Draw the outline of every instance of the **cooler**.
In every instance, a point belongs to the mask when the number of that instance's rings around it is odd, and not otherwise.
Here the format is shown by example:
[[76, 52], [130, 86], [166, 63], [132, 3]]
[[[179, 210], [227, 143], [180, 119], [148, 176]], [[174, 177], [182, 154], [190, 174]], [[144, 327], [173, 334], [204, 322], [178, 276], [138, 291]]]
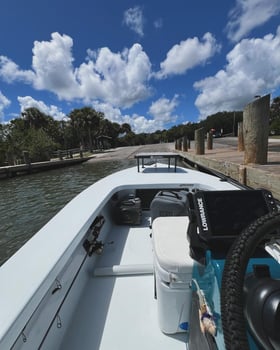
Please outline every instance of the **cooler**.
[[192, 279], [193, 261], [189, 254], [189, 246], [186, 235], [189, 219], [185, 216], [180, 216], [176, 217], [159, 217], [155, 219], [152, 225], [153, 251], [154, 256], [155, 278], [155, 284], [158, 307], [158, 316], [160, 328], [163, 333], [172, 334], [188, 330], [192, 296], [192, 287], [191, 289]]
[[187, 192], [182, 190], [180, 191], [163, 190], [158, 192], [154, 198], [151, 203], [151, 216], [152, 222], [156, 217], [163, 216], [186, 216], [187, 214], [188, 203], [187, 198]]
[[129, 195], [129, 197], [124, 199], [120, 202], [118, 204], [114, 210], [115, 219], [118, 224], [122, 224], [137, 225], [141, 224], [142, 214], [141, 202], [140, 198], [136, 197], [133, 195]]

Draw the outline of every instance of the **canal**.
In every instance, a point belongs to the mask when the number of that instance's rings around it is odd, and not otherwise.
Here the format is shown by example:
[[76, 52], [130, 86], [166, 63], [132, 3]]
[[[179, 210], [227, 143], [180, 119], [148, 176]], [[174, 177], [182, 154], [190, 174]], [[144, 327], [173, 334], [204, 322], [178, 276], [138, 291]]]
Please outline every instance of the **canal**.
[[0, 181], [0, 266], [12, 255], [61, 209], [68, 202], [84, 189], [101, 178], [114, 172], [136, 164], [134, 159], [119, 159], [110, 161], [88, 162], [73, 166], [25, 176], [17, 177]]

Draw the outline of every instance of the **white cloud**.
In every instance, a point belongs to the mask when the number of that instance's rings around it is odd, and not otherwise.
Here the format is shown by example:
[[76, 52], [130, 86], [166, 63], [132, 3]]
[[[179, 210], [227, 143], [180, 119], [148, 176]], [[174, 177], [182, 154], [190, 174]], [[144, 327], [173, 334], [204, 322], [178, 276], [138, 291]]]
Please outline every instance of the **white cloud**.
[[268, 21], [272, 17], [278, 15], [280, 11], [280, 4], [279, 0], [237, 0], [236, 5], [229, 14], [229, 22], [227, 26], [228, 38], [233, 41], [236, 42], [245, 36], [252, 30]]
[[130, 124], [136, 132], [137, 133], [151, 133], [156, 131], [157, 130], [162, 129], [162, 125], [157, 122], [159, 121], [152, 119], [147, 119], [146, 117], [137, 115], [138, 114], [134, 114], [128, 118], [126, 122]]
[[4, 109], [8, 107], [11, 103], [11, 102], [7, 97], [3, 95], [1, 91], [0, 92], [0, 122], [2, 122], [4, 115]]
[[175, 95], [172, 100], [163, 97], [152, 103], [149, 109], [149, 114], [153, 116], [159, 126], [158, 129], [162, 129], [166, 123], [173, 122], [177, 119], [177, 115], [173, 114], [178, 104], [178, 97], [179, 96]]
[[116, 108], [109, 104], [96, 101], [92, 102], [92, 107], [96, 110], [104, 113], [105, 117], [112, 122], [115, 122], [119, 124], [128, 123], [131, 127], [134, 132], [139, 133], [150, 133], [159, 130], [164, 129], [164, 125], [169, 122], [174, 121], [178, 118], [177, 117], [174, 112], [178, 104], [178, 97], [176, 94], [171, 100], [163, 97], [152, 103], [149, 109], [148, 113], [153, 118], [147, 118], [146, 116], [133, 113], [132, 115], [125, 113], [124, 115], [119, 108]]
[[116, 108], [109, 104], [102, 102], [97, 101], [93, 101], [92, 106], [96, 111], [103, 112], [105, 116], [105, 118], [111, 121], [111, 122], [115, 122], [119, 124], [122, 124], [126, 122], [124, 120], [123, 122], [123, 117], [120, 109], [118, 108]]
[[123, 114], [119, 108], [116, 108], [109, 104], [103, 103], [97, 101], [93, 101], [92, 107], [96, 110], [104, 113], [105, 117], [112, 122], [115, 122], [119, 124], [128, 123], [131, 127], [132, 130], [136, 133], [150, 133], [162, 128], [162, 124], [161, 120], [156, 119], [148, 119], [147, 117], [134, 113], [131, 115], [127, 114]]
[[135, 6], [134, 8], [130, 8], [124, 12], [124, 15], [123, 20], [125, 24], [126, 25], [133, 31], [137, 33], [138, 35], [142, 37], [144, 34], [143, 30], [144, 22], [142, 10], [139, 6]]
[[78, 68], [73, 66], [74, 59], [72, 53], [73, 40], [68, 36], [57, 33], [52, 33], [50, 41], [35, 42], [33, 50], [32, 70], [25, 71], [20, 69], [15, 63], [5, 57], [0, 57], [0, 76], [8, 82], [21, 81], [33, 85], [34, 89], [52, 91], [59, 99], [70, 101], [77, 99], [89, 103], [94, 100], [100, 99], [117, 107], [125, 108], [145, 99], [150, 96], [151, 92], [148, 82], [151, 75], [151, 64], [141, 45], [135, 44], [130, 48], [117, 53], [112, 52], [109, 48], [104, 47], [96, 51], [88, 50], [87, 62], [82, 63]]
[[269, 34], [262, 38], [252, 39], [244, 39], [238, 44], [228, 53], [227, 58], [228, 63], [224, 69], [217, 72], [215, 76], [209, 77], [195, 83], [194, 87], [201, 92], [194, 103], [200, 111], [202, 118], [219, 111], [243, 109], [245, 105], [251, 101], [255, 95], [260, 95], [270, 92], [278, 87], [280, 83], [280, 28], [279, 26], [276, 35]]
[[170, 75], [179, 74], [184, 74], [188, 70], [198, 65], [205, 64], [210, 57], [220, 50], [220, 45], [216, 41], [216, 40], [211, 33], [205, 33], [201, 41], [196, 37], [187, 39], [175, 45], [168, 51], [166, 59], [160, 64], [161, 69], [156, 75], [157, 78], [165, 78]]
[[51, 116], [55, 119], [58, 120], [62, 120], [62, 119], [67, 116], [56, 106], [52, 105], [48, 106], [42, 101], [40, 101], [36, 100], [29, 96], [21, 97], [19, 95], [18, 99], [19, 105], [20, 103], [20, 109], [22, 113], [25, 109], [32, 108], [36, 108], [46, 115]]
[[9, 83], [11, 83], [14, 81], [21, 81], [29, 84], [33, 82], [35, 75], [33, 71], [29, 70], [21, 70], [18, 66], [18, 65], [8, 58], [4, 56], [0, 56], [0, 77], [5, 81]]
[[81, 65], [77, 71], [77, 77], [80, 81], [81, 93], [85, 100], [100, 99], [117, 107], [125, 108], [130, 107], [134, 104], [147, 98], [151, 93], [149, 86], [147, 84], [151, 74], [151, 64], [148, 57], [139, 44], [134, 44], [130, 49], [126, 49], [120, 53], [112, 53], [109, 48], [102, 48], [97, 51], [88, 51], [89, 57], [89, 61]]
[[35, 41], [33, 49], [33, 55], [32, 66], [36, 76], [33, 83], [35, 88], [39, 90], [48, 90], [56, 93], [59, 98], [68, 100], [74, 98], [80, 97], [79, 90], [79, 86], [75, 76], [75, 71], [73, 65], [72, 47], [73, 43], [72, 39], [66, 35], [61, 35], [58, 33], [52, 33], [50, 41]]
[[0, 76], [6, 81], [10, 83], [17, 81], [22, 81], [33, 86], [35, 89], [42, 90], [47, 90], [53, 92], [61, 99], [71, 100], [71, 99], [80, 97], [79, 85], [76, 80], [74, 68], [72, 64], [73, 60], [72, 53], [72, 47], [73, 43], [71, 38], [66, 35], [61, 35], [57, 33], [52, 33], [50, 41], [34, 42], [32, 64], [33, 70], [21, 70], [19, 66], [8, 58], [3, 56], [0, 57]]

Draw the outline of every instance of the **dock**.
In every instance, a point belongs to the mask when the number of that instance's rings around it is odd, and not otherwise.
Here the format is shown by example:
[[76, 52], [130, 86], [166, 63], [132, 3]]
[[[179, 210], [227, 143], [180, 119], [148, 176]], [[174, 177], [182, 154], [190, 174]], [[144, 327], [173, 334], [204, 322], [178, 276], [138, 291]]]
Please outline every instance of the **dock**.
[[0, 167], [0, 179], [11, 178], [16, 176], [29, 174], [39, 172], [45, 171], [53, 169], [65, 167], [67, 166], [79, 164], [86, 161], [92, 157], [84, 157], [82, 158], [76, 158], [59, 160], [55, 160], [25, 164], [13, 165]]
[[[199, 166], [208, 168], [217, 172], [235, 180], [242, 184], [255, 189], [259, 188], [263, 188], [271, 191], [273, 195], [276, 199], [280, 200], [280, 139], [269, 139], [268, 156], [268, 160], [266, 164], [244, 164], [244, 151], [237, 151], [237, 145], [232, 145], [226, 144], [226, 138], [223, 139], [215, 140], [213, 146], [213, 150], [205, 150], [205, 154], [201, 155], [196, 155], [193, 147], [186, 152], [181, 151], [177, 151], [183, 160], [199, 169]], [[216, 142], [221, 142], [223, 143], [222, 147]]]

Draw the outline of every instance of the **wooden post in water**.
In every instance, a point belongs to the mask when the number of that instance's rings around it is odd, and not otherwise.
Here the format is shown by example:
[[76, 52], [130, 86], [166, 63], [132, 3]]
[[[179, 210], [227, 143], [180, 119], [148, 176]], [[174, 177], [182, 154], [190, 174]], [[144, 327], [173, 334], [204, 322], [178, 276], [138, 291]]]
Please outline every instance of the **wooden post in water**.
[[244, 143], [243, 126], [243, 122], [239, 122], [238, 125], [238, 151], [244, 151]]
[[207, 134], [207, 148], [208, 150], [212, 150], [213, 148], [213, 135], [212, 131], [209, 131]]
[[250, 163], [259, 164], [267, 164], [268, 143], [269, 125], [270, 97], [270, 93], [268, 95], [258, 98], [251, 103], [246, 106], [244, 110], [243, 117], [243, 125], [244, 147], [245, 151], [244, 156], [244, 163], [246, 164]]
[[184, 136], [183, 137], [183, 151], [186, 152], [188, 151], [188, 140], [186, 135]]
[[206, 154], [205, 153], [205, 137], [204, 128], [200, 128], [200, 129], [195, 130], [195, 154], [200, 155]]

